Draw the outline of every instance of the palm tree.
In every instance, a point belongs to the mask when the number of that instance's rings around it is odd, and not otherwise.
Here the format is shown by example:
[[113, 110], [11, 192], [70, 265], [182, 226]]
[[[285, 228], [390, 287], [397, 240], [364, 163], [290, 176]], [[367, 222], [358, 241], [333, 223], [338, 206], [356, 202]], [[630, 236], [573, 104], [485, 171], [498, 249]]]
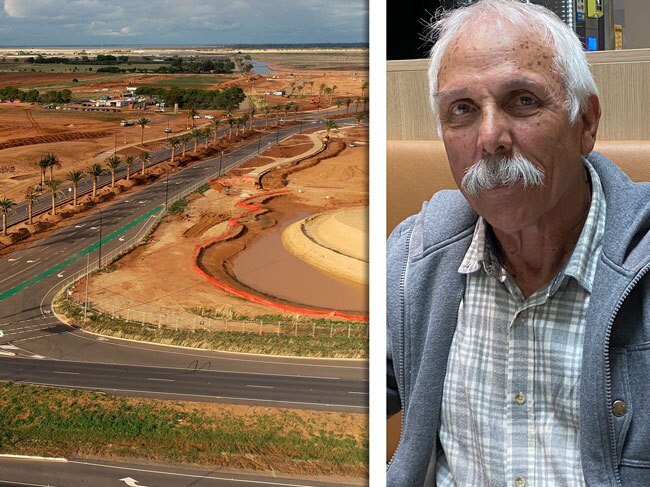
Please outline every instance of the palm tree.
[[243, 116], [239, 118], [239, 120], [242, 126], [242, 136], [246, 131], [246, 125], [249, 119], [249, 115], [248, 114], [244, 114]]
[[366, 111], [367, 101], [368, 103], [369, 99], [367, 96], [362, 98], [363, 104], [363, 111]]
[[218, 128], [221, 122], [219, 119], [215, 118], [210, 121], [210, 122], [213, 126], [214, 132], [214, 136], [213, 145], [216, 145]]
[[191, 119], [191, 126], [193, 129], [195, 124], [194, 119], [195, 121], [194, 117], [199, 114], [198, 113], [198, 112], [195, 108], [191, 108], [188, 112], [188, 115]]
[[326, 123], [327, 133], [327, 137], [329, 137], [330, 131], [331, 130], [338, 128], [337, 124], [332, 120], [327, 120]]
[[126, 175], [126, 180], [129, 181], [131, 173], [131, 169], [135, 162], [135, 157], [131, 155], [126, 155], [125, 158], [124, 162], [127, 170]]
[[190, 134], [184, 134], [180, 136], [181, 142], [181, 143], [183, 146], [183, 152], [181, 153], [181, 157], [185, 157], [185, 152], [187, 149], [187, 144], [190, 140]]
[[121, 160], [118, 156], [114, 155], [112, 155], [106, 160], [106, 164], [108, 167], [111, 173], [111, 188], [115, 188], [115, 173], [116, 169], [120, 166], [122, 161]]
[[279, 125], [280, 121], [280, 112], [283, 108], [284, 107], [280, 104], [277, 104], [272, 107], [272, 108], [276, 113], [276, 125]]
[[360, 124], [368, 119], [368, 116], [364, 113], [356, 113], [355, 116], [356, 121], [357, 119], [358, 125], [362, 125]]
[[349, 108], [353, 101], [352, 98], [348, 98], [345, 100], [346, 108], [346, 117], [349, 113]]
[[43, 185], [45, 180], [45, 173], [49, 166], [49, 159], [48, 154], [46, 154], [41, 157], [41, 159], [35, 164], [39, 166], [41, 173], [41, 180], [40, 184], [42, 188]]
[[190, 138], [194, 140], [194, 148], [193, 153], [197, 153], [198, 141], [200, 137], [201, 137], [202, 133], [199, 129], [192, 129], [189, 133]]
[[340, 100], [336, 100], [335, 104], [339, 110], [340, 110], [343, 105], [345, 102], [339, 99]]
[[97, 182], [100, 176], [106, 172], [100, 164], [96, 163], [91, 166], [91, 167], [87, 169], [87, 173], [92, 177], [93, 185], [92, 194], [92, 198], [96, 197]]
[[249, 131], [252, 131], [252, 127], [254, 116], [257, 111], [257, 108], [253, 105], [250, 106], [249, 115], [250, 113], [249, 122]]
[[265, 105], [263, 109], [263, 110], [265, 117], [265, 130], [268, 126], [268, 123], [269, 115], [271, 111], [271, 108], [267, 105]]
[[49, 153], [44, 156], [47, 160], [47, 166], [49, 167], [50, 171], [50, 180], [54, 179], [53, 178], [53, 172], [54, 168], [59, 169], [62, 167], [58, 157], [55, 153]]
[[24, 199], [26, 201], [28, 212], [28, 225], [32, 225], [33, 209], [33, 205], [34, 201], [38, 198], [39, 194], [34, 190], [36, 189], [32, 186], [27, 187], [25, 192]]
[[180, 138], [176, 136], [175, 136], [168, 138], [167, 143], [169, 144], [171, 151], [171, 157], [170, 162], [173, 163], [174, 161], [175, 153], [176, 149], [180, 142]]
[[145, 170], [147, 162], [150, 160], [150, 153], [146, 151], [141, 151], [139, 155], [139, 158], [141, 162], [141, 173], [143, 177], [145, 174]]
[[3, 236], [7, 236], [7, 215], [9, 211], [12, 211], [12, 207], [15, 205], [14, 201], [8, 198], [4, 197], [0, 201], [0, 211], [2, 214], [2, 232]]
[[52, 207], [51, 214], [54, 215], [56, 214], [56, 194], [62, 182], [61, 180], [52, 179], [44, 183], [50, 189], [52, 200]]
[[230, 127], [229, 130], [229, 140], [231, 140], [232, 136], [232, 128], [235, 123], [235, 119], [231, 113], [229, 112], [227, 115], [227, 121]]
[[137, 123], [141, 128], [141, 146], [144, 146], [144, 132], [145, 126], [149, 125], [150, 120], [146, 118], [142, 117], [137, 122]]
[[318, 103], [320, 106], [321, 102], [322, 96], [324, 92], [327, 88], [327, 86], [325, 83], [321, 83], [319, 87], [319, 94]]
[[362, 97], [360, 96], [356, 97], [355, 98], [355, 114], [358, 111], [360, 103], [361, 103], [362, 99]]
[[212, 133], [212, 128], [209, 126], [208, 126], [203, 129], [203, 135], [205, 138], [205, 147], [207, 150], [208, 146], [209, 139]]
[[369, 84], [368, 80], [367, 80], [363, 82], [361, 86], [361, 97], [363, 97], [365, 93], [369, 86]]
[[332, 97], [334, 93], [337, 88], [337, 85], [333, 85], [330, 89], [329, 91], [329, 95], [328, 104], [332, 105], [331, 104]]
[[78, 185], [80, 181], [84, 178], [84, 172], [77, 170], [71, 170], [67, 175], [66, 179], [72, 182], [73, 186], [73, 206], [77, 206]]

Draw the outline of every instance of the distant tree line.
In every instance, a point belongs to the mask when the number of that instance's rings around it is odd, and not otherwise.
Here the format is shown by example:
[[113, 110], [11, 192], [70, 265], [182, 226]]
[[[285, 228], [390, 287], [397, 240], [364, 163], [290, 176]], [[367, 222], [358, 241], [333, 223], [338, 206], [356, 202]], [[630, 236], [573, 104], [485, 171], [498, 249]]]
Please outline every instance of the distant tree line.
[[180, 108], [189, 107], [197, 109], [208, 109], [233, 110], [239, 107], [246, 97], [242, 89], [239, 86], [229, 87], [219, 90], [183, 89], [173, 86], [167, 89], [156, 87], [141, 87], [136, 90], [136, 95], [153, 96], [157, 96], [164, 101], [166, 106], [172, 106], [177, 102]]
[[58, 57], [46, 57], [39, 55], [36, 57], [31, 57], [27, 58], [27, 62], [31, 64], [67, 64], [71, 63], [78, 64], [96, 64], [113, 65], [126, 63], [130, 60], [128, 56], [118, 56], [98, 54], [94, 59], [92, 59], [85, 55], [84, 56], [72, 58]]
[[67, 89], [49, 91], [42, 95], [35, 89], [24, 91], [12, 86], [7, 86], [0, 89], [0, 100], [19, 100], [23, 102], [30, 102], [34, 103], [38, 102], [49, 103], [69, 103], [72, 98], [72, 92]]
[[181, 58], [174, 57], [164, 60], [170, 62], [171, 66], [161, 66], [156, 69], [155, 72], [160, 73], [175, 74], [173, 73], [215, 73], [222, 74], [231, 73], [235, 67], [235, 63], [231, 60], [227, 58], [215, 59], [208, 59], [197, 61], [185, 61]]

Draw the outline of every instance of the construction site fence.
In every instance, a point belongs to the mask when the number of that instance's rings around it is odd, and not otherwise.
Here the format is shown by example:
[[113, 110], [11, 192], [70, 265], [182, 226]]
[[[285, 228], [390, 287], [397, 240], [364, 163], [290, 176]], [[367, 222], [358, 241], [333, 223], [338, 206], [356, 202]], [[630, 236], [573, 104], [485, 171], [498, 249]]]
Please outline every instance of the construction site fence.
[[85, 309], [85, 315], [90, 319], [96, 321], [134, 324], [161, 332], [165, 330], [188, 331], [251, 333], [260, 335], [309, 336], [314, 338], [335, 337], [368, 339], [369, 323], [355, 322], [334, 322], [306, 320], [300, 317], [273, 320], [265, 319], [244, 319], [206, 316], [176, 309], [140, 309], [126, 305], [122, 302], [104, 302], [88, 300], [82, 289], [66, 292], [66, 298], [79, 308]]

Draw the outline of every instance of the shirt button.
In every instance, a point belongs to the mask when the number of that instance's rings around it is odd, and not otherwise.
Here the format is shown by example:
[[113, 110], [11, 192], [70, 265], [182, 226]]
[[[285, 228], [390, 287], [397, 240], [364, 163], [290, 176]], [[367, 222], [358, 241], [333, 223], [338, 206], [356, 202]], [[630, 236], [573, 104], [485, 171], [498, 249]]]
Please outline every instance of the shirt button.
[[517, 404], [522, 405], [526, 402], [526, 396], [524, 393], [520, 392], [515, 395], [515, 400]]
[[515, 480], [515, 486], [518, 487], [525, 487], [527, 484], [526, 478], [522, 476], [518, 476]]
[[616, 400], [612, 405], [612, 409], [613, 413], [616, 417], [620, 417], [626, 414], [627, 408], [625, 402], [621, 400]]

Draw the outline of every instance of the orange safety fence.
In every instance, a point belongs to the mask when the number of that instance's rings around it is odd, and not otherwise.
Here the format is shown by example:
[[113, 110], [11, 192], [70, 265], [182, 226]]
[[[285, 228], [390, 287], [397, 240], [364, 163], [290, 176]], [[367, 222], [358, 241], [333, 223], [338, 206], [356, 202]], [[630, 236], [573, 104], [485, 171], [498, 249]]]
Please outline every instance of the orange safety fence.
[[[334, 310], [317, 310], [279, 303], [235, 288], [225, 283], [220, 281], [200, 268], [198, 260], [202, 251], [207, 247], [215, 242], [225, 240], [232, 237], [235, 233], [235, 229], [240, 226], [239, 219], [246, 215], [239, 215], [229, 219], [229, 228], [221, 234], [205, 241], [196, 246], [193, 254], [193, 269], [210, 282], [224, 291], [252, 302], [288, 312], [314, 316], [331, 317], [335, 317], [358, 321], [368, 321], [369, 315], [346, 313]], [[250, 200], [290, 192], [289, 190], [280, 190], [262, 195], [253, 196], [237, 203], [237, 205], [251, 210], [259, 210], [264, 208], [260, 205], [246, 203]]]

